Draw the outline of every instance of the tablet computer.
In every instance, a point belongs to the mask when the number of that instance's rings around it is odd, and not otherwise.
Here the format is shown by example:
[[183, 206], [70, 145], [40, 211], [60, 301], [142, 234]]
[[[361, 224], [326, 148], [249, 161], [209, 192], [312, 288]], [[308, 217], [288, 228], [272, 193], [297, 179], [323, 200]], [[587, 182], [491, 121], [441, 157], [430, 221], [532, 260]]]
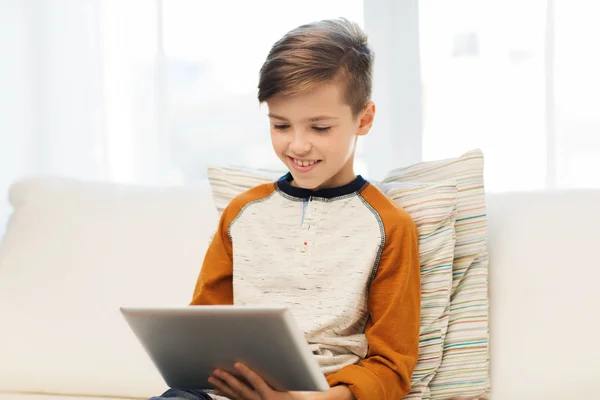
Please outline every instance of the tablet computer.
[[303, 335], [289, 310], [284, 307], [212, 306], [183, 306], [179, 307], [120, 307], [122, 314], [166, 383], [170, 388], [189, 389], [214, 389], [207, 381], [215, 368], [221, 368], [238, 376], [233, 367], [236, 361], [240, 361], [259, 374], [273, 389], [283, 391], [327, 391], [329, 386]]

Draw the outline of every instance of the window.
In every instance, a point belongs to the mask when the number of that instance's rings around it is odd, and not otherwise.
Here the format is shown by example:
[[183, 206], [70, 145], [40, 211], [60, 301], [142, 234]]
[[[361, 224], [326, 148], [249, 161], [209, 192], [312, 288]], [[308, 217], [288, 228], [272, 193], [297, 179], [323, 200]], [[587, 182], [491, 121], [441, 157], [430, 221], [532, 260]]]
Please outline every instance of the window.
[[545, 120], [545, 60], [544, 56], [545, 2], [540, 0], [522, 1], [513, 0], [500, 2], [473, 0], [423, 0], [420, 4], [420, 30], [422, 74], [423, 120], [423, 156], [425, 160], [454, 157], [469, 149], [482, 148], [486, 157], [486, 187], [491, 190], [536, 189], [543, 188], [546, 183], [547, 138]]
[[420, 5], [420, 33], [423, 92], [423, 155], [426, 160], [455, 156], [468, 149], [480, 147], [486, 156], [486, 187], [490, 190], [531, 190], [549, 187], [600, 187], [600, 94], [600, 48], [591, 40], [600, 36], [597, 20], [600, 15], [600, 6], [597, 2], [553, 0], [507, 1], [500, 2], [475, 0], [421, 0]]
[[556, 182], [558, 187], [573, 188], [600, 187], [600, 47], [596, 41], [600, 36], [600, 3], [585, 0], [556, 1], [553, 11], [554, 19], [554, 66], [553, 70], [555, 107], [554, 111], [555, 137]]

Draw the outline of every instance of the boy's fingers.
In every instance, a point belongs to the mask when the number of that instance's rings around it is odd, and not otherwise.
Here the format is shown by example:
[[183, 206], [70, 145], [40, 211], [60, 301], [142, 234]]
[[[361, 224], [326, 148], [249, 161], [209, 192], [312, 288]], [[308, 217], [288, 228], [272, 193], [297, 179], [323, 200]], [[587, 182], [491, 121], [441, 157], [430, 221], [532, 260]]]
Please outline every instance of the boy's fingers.
[[243, 364], [239, 362], [235, 364], [235, 367], [262, 397], [268, 393], [271, 389], [261, 377], [251, 369], [247, 367]]
[[215, 392], [219, 395], [227, 397], [233, 400], [243, 400], [223, 381], [213, 376], [209, 378], [209, 382], [216, 388]]
[[235, 376], [225, 371], [217, 370], [214, 375], [225, 383], [228, 387], [228, 389], [232, 390], [236, 395], [235, 399], [252, 400], [260, 400], [260, 396], [254, 390], [238, 380]]

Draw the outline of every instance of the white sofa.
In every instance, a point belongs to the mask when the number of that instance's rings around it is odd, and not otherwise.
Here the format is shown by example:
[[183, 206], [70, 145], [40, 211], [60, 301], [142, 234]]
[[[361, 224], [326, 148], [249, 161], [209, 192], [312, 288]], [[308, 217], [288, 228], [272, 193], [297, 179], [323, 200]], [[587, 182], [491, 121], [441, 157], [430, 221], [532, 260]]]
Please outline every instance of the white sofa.
[[[15, 208], [0, 249], [0, 400], [53, 400], [97, 398], [144, 399], [164, 391], [162, 380], [118, 312], [121, 305], [188, 304], [208, 241], [217, 221], [208, 183], [186, 188], [141, 187], [53, 178], [36, 178], [18, 182], [11, 188], [10, 199]], [[492, 400], [539, 399], [600, 399], [600, 347], [595, 342], [599, 327], [600, 235], [600, 191], [570, 191], [488, 194], [490, 272]]]

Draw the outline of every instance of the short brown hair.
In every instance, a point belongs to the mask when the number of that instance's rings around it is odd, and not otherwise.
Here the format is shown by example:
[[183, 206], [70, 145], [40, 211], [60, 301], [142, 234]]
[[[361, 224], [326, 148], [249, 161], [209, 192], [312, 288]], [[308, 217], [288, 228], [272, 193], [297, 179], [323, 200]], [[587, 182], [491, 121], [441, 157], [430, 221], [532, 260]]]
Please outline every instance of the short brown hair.
[[355, 117], [370, 100], [372, 84], [372, 67], [374, 55], [367, 42], [367, 36], [358, 24], [351, 22], [344, 18], [323, 20], [303, 25], [291, 30], [273, 45], [260, 71], [258, 89], [258, 101], [262, 103], [277, 95], [292, 95], [301, 93], [337, 79], [345, 83], [345, 99]]

